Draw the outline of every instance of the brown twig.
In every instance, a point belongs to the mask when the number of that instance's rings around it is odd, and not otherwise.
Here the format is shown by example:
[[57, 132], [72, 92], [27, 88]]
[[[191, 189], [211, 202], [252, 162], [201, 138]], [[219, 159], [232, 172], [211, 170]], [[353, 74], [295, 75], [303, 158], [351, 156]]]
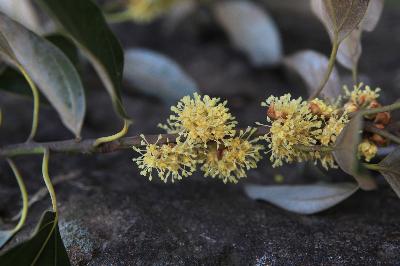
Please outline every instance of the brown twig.
[[[109, 153], [125, 149], [130, 149], [134, 146], [141, 146], [142, 137], [138, 135], [135, 136], [120, 138], [118, 140], [102, 144], [98, 146], [94, 145], [96, 140], [94, 139], [89, 139], [80, 141], [72, 140], [48, 142], [38, 143], [40, 142], [32, 142], [10, 145], [0, 148], [0, 157], [13, 157], [22, 155], [37, 154], [42, 154], [46, 148], [54, 153], [67, 153], [84, 154], [105, 153]], [[162, 138], [157, 142], [159, 135], [145, 135], [145, 139], [150, 143], [157, 143], [161, 145], [168, 143], [175, 143], [177, 135], [173, 134], [161, 134]], [[267, 133], [268, 131], [266, 127], [261, 127], [255, 132], [254, 136], [261, 136]]]

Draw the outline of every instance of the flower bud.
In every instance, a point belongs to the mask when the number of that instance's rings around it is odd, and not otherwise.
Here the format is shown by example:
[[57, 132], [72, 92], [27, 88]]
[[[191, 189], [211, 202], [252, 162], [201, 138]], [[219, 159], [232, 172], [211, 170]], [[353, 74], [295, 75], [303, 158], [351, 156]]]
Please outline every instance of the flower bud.
[[318, 104], [311, 102], [309, 104], [309, 109], [311, 112], [312, 113], [316, 115], [320, 115], [322, 113], [321, 110], [321, 109]]
[[380, 146], [382, 146], [386, 144], [387, 142], [387, 140], [383, 137], [377, 134], [373, 134], [369, 139], [372, 141], [376, 144]]
[[345, 111], [348, 113], [352, 113], [358, 111], [358, 106], [355, 104], [351, 102], [347, 103], [344, 106]]
[[389, 112], [380, 112], [382, 113], [378, 113], [375, 118], [374, 122], [378, 124], [386, 125], [389, 124], [390, 120], [391, 120], [391, 116]]

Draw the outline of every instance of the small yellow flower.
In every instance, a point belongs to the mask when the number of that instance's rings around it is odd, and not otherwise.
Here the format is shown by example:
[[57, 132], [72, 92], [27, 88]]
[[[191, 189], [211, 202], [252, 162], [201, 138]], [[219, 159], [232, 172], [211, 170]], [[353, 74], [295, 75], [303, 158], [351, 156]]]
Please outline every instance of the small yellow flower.
[[341, 132], [345, 126], [349, 121], [348, 116], [346, 113], [340, 116], [335, 113], [332, 113], [332, 114], [327, 122], [324, 122], [322, 131], [321, 135], [317, 138], [320, 141], [321, 145], [327, 146], [331, 146], [332, 145], [336, 142], [337, 137]]
[[[339, 109], [333, 105], [330, 105], [319, 99], [315, 99], [310, 102], [304, 101], [300, 98], [296, 99], [291, 99], [290, 93], [280, 97], [270, 97], [262, 106], [269, 106], [267, 121], [270, 122], [270, 129], [265, 138], [269, 144], [268, 147], [271, 154], [270, 159], [273, 163], [273, 167], [282, 166], [284, 162], [288, 163], [312, 160], [321, 162], [322, 166], [327, 169], [336, 167], [334, 158], [330, 152], [309, 151], [305, 151], [299, 148], [299, 146], [309, 147], [317, 145], [326, 146], [333, 146], [338, 136], [348, 121], [347, 114], [339, 115]], [[271, 113], [274, 119], [270, 119]]]
[[254, 144], [259, 139], [250, 139], [256, 129], [247, 128], [245, 131], [240, 131], [239, 136], [231, 139], [224, 144], [218, 147], [216, 144], [210, 144], [205, 151], [202, 159], [203, 165], [201, 169], [205, 174], [205, 176], [218, 177], [225, 183], [229, 182], [233, 183], [237, 183], [239, 179], [247, 176], [246, 171], [257, 167], [257, 163], [261, 158], [260, 151], [264, 149], [263, 145]]
[[271, 96], [265, 103], [261, 103], [263, 107], [269, 105], [274, 107], [275, 112], [280, 112], [284, 115], [272, 121], [268, 116], [267, 121], [271, 123], [269, 132], [265, 138], [269, 144], [268, 147], [271, 153], [270, 159], [273, 163], [273, 167], [282, 166], [284, 162], [290, 163], [294, 161], [303, 161], [306, 159], [304, 153], [296, 149], [296, 145], [302, 145], [307, 146], [316, 145], [317, 142], [316, 137], [321, 134], [321, 129], [322, 121], [318, 120], [317, 116], [311, 113], [306, 101], [302, 101], [302, 98], [292, 99], [290, 93], [278, 98]]
[[203, 144], [205, 147], [209, 141], [215, 141], [217, 144], [224, 143], [226, 138], [233, 137], [235, 133], [235, 127], [237, 123], [234, 117], [230, 114], [229, 110], [226, 106], [227, 101], [221, 103], [219, 98], [211, 98], [206, 95], [202, 97], [196, 93], [192, 97], [186, 96], [181, 99], [176, 106], [171, 107], [171, 109], [175, 114], [170, 116], [170, 117], [167, 121], [167, 125], [160, 125], [161, 128], [165, 129], [168, 133], [175, 134], [179, 134], [184, 137], [186, 142], [193, 144]]
[[[348, 98], [349, 102], [353, 104], [353, 105], [347, 105], [349, 108], [354, 109], [354, 105], [357, 107], [362, 108], [368, 108], [371, 103], [379, 98], [379, 96], [380, 88], [375, 88], [377, 89], [373, 90], [368, 86], [364, 86], [362, 82], [359, 84], [354, 86], [352, 91], [349, 90], [347, 86], [344, 86], [345, 96], [345, 98]], [[349, 112], [352, 110], [348, 109], [350, 110], [345, 110]]]
[[310, 110], [313, 114], [319, 115], [325, 117], [330, 117], [337, 109], [337, 107], [333, 105], [328, 104], [322, 100], [317, 98], [315, 98], [309, 102], [309, 106]]
[[141, 144], [144, 148], [133, 147], [134, 150], [141, 155], [137, 158], [133, 159], [141, 170], [140, 174], [149, 177], [150, 182], [152, 179], [152, 175], [155, 170], [162, 181], [167, 182], [169, 177], [173, 184], [175, 180], [180, 180], [184, 177], [190, 176], [195, 171], [197, 162], [196, 155], [192, 147], [182, 142], [178, 139], [176, 144], [169, 143], [171, 144], [158, 145], [158, 141], [162, 140], [160, 135], [156, 143], [152, 144], [148, 143], [144, 136], [141, 134], [142, 140]]
[[129, 0], [128, 5], [128, 10], [131, 14], [132, 18], [139, 22], [148, 22], [160, 16], [166, 12], [175, 4], [180, 0]]
[[367, 139], [365, 139], [359, 144], [358, 148], [359, 152], [359, 156], [365, 158], [365, 161], [369, 162], [370, 160], [376, 156], [378, 149], [375, 143], [372, 142]]
[[[272, 112], [273, 112], [274, 119], [283, 118], [287, 117], [288, 116], [292, 116], [298, 112], [308, 112], [308, 108], [304, 103], [301, 98], [295, 99], [297, 100], [291, 99], [291, 94], [286, 94], [278, 98], [274, 96], [270, 96], [266, 101], [261, 103], [261, 106], [273, 108]], [[268, 119], [272, 118], [268, 116], [267, 119]]]

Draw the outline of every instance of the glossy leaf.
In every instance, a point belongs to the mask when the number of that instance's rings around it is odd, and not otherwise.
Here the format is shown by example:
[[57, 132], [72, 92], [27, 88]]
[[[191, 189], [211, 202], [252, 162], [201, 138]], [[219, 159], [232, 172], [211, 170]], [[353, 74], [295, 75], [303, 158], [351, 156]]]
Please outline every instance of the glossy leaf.
[[37, 0], [44, 8], [58, 23], [71, 38], [75, 41], [85, 54], [96, 70], [111, 97], [113, 105], [116, 111], [121, 117], [128, 118], [122, 103], [121, 92], [121, 87], [124, 61], [123, 52], [120, 44], [108, 26], [100, 9], [90, 0]]
[[69, 129], [78, 137], [81, 130], [86, 107], [83, 87], [79, 76], [76, 70], [68, 58], [64, 55], [62, 51], [48, 41], [28, 30], [18, 23], [10, 19], [3, 14], [0, 14], [0, 31], [3, 38], [0, 38], [0, 53], [6, 60], [18, 69], [23, 69], [28, 75], [38, 86], [41, 91], [58, 112], [64, 125]]
[[[304, 81], [310, 95], [318, 88], [328, 66], [328, 58], [324, 55], [314, 51], [310, 50], [305, 50], [296, 53], [287, 57], [283, 61], [284, 65], [290, 70], [298, 74]], [[330, 101], [334, 101], [341, 93], [341, 83], [338, 71], [334, 68], [324, 89], [321, 93], [322, 97]]]
[[257, 200], [264, 200], [272, 204], [289, 211], [301, 214], [312, 214], [323, 211], [332, 207], [345, 200], [359, 189], [356, 184], [350, 183], [326, 184], [322, 183], [321, 184], [303, 185], [274, 185], [270, 186], [254, 185], [246, 185], [245, 190], [246, 194], [251, 198]]
[[47, 210], [43, 215], [38, 226], [30, 239], [15, 246], [0, 256], [0, 265], [4, 266], [27, 265], [41, 265], [64, 266], [70, 265], [68, 255], [60, 235], [59, 228], [56, 219], [55, 213]]
[[339, 43], [346, 38], [360, 23], [363, 19], [367, 10], [368, 6], [370, 0], [311, 0], [312, 10], [325, 26], [332, 40], [336, 38]]
[[358, 156], [358, 146], [361, 141], [361, 135], [363, 124], [363, 116], [359, 114], [354, 117], [350, 121], [341, 132], [336, 141], [333, 153], [335, 159], [341, 169], [348, 174], [353, 176], [357, 181], [360, 187], [365, 190], [371, 190], [376, 188], [376, 184], [374, 180], [366, 174], [366, 170], [361, 166]]
[[397, 195], [400, 197], [400, 148], [398, 147], [378, 164], [380, 168], [380, 171]]
[[178, 64], [169, 58], [163, 55], [147, 49], [131, 49], [126, 51], [125, 56], [125, 65], [124, 78], [132, 84], [137, 89], [143, 92], [160, 98], [168, 103], [173, 103], [185, 96], [198, 92], [196, 82], [184, 72]]
[[258, 66], [267, 66], [274, 65], [280, 62], [282, 58], [282, 50], [281, 39], [276, 24], [268, 14], [260, 7], [250, 1], [222, 1], [215, 4], [214, 9], [215, 17], [228, 34], [231, 41], [237, 48], [245, 53], [249, 58], [253, 65]]

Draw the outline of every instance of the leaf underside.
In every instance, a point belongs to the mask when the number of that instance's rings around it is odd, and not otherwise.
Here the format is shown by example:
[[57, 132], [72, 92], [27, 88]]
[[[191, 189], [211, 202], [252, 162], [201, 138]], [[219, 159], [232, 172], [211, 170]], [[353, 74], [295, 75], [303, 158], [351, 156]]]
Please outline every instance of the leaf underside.
[[375, 182], [372, 178], [368, 176], [367, 172], [362, 166], [359, 160], [358, 155], [358, 146], [361, 141], [361, 133], [363, 125], [363, 116], [359, 114], [350, 120], [350, 121], [345, 127], [337, 138], [333, 153], [336, 161], [341, 169], [348, 174], [353, 176], [357, 181], [360, 187], [365, 190], [372, 190], [377, 187]]
[[275, 185], [271, 186], [249, 185], [245, 187], [245, 192], [250, 198], [258, 200], [264, 200], [284, 209], [293, 212], [301, 214], [312, 214], [323, 211], [336, 205], [351, 196], [358, 188], [357, 184], [349, 183], [327, 184], [300, 185]]
[[400, 149], [398, 146], [395, 150], [386, 157], [378, 164], [382, 169], [380, 171], [397, 195], [400, 197]]
[[81, 130], [86, 109], [85, 96], [81, 80], [74, 66], [61, 50], [44, 38], [39, 36], [25, 28], [0, 12], [0, 53], [7, 62], [26, 74], [38, 87], [57, 111], [64, 125], [73, 132], [75, 136], [79, 136]]

